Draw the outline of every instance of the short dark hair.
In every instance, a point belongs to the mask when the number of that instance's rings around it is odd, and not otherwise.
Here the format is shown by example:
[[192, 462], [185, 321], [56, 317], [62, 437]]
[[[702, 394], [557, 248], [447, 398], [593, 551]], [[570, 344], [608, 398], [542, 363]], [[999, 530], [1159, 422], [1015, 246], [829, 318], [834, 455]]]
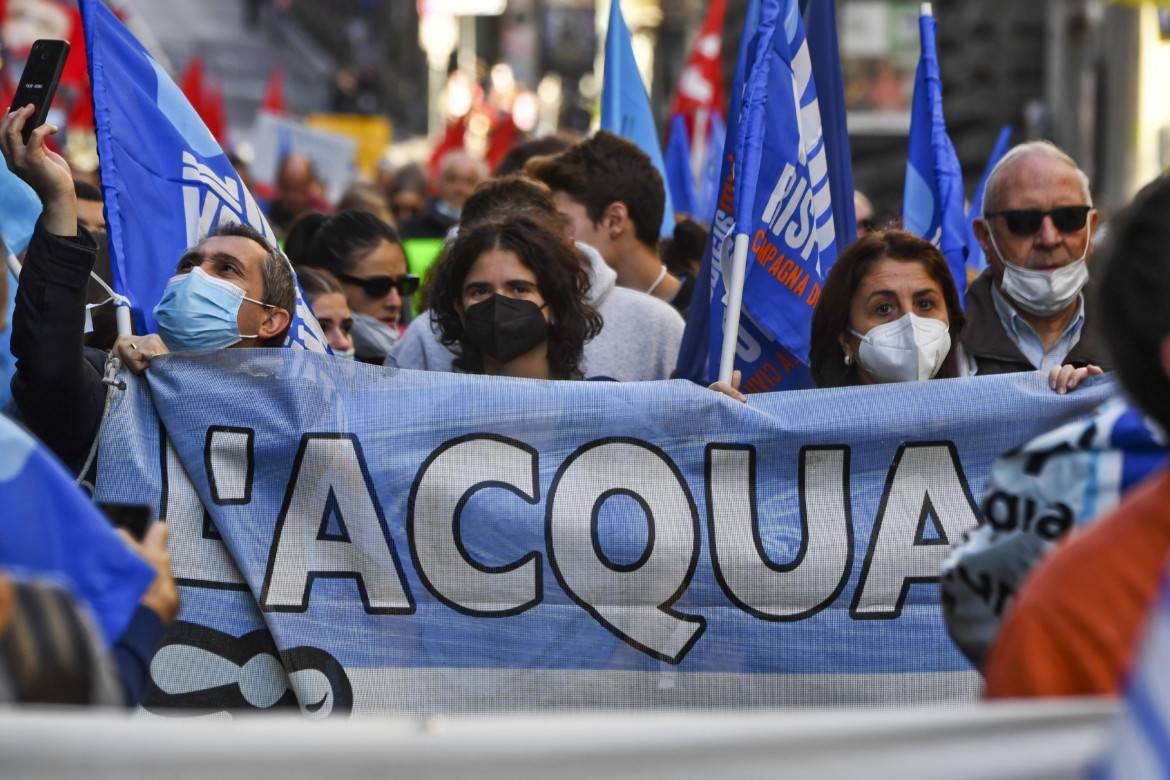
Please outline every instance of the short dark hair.
[[921, 263], [929, 275], [941, 288], [948, 315], [952, 347], [936, 377], [950, 379], [959, 375], [956, 347], [965, 319], [957, 289], [945, 258], [930, 242], [901, 230], [875, 231], [851, 244], [835, 261], [824, 283], [811, 324], [809, 359], [810, 373], [817, 387], [852, 386], [860, 383], [856, 363], [846, 366], [839, 336], [851, 327], [850, 314], [853, 297], [863, 281], [878, 262], [885, 259]]
[[1132, 400], [1165, 430], [1170, 431], [1170, 381], [1162, 361], [1162, 344], [1170, 335], [1170, 228], [1170, 178], [1163, 176], [1144, 188], [1129, 207], [1111, 221], [1109, 242], [1105, 249], [1104, 272], [1099, 293], [1102, 331], [1124, 388]]
[[569, 148], [575, 141], [560, 135], [552, 135], [541, 138], [527, 141], [516, 145], [505, 155], [496, 168], [492, 175], [499, 177], [521, 172], [529, 161], [535, 157], [559, 154]]
[[541, 182], [520, 174], [487, 179], [480, 183], [464, 204], [460, 216], [460, 230], [465, 229], [477, 223], [510, 215], [525, 215], [560, 225], [561, 219], [548, 187]]
[[442, 342], [456, 353], [454, 368], [467, 373], [483, 373], [483, 355], [467, 339], [460, 315], [463, 283], [475, 262], [482, 254], [494, 250], [511, 251], [536, 277], [538, 290], [549, 308], [548, 359], [551, 375], [558, 379], [578, 379], [583, 376], [580, 368], [585, 343], [601, 330], [602, 317], [587, 301], [590, 284], [588, 275], [579, 261], [575, 250], [565, 236], [528, 217], [521, 216], [505, 220], [481, 222], [462, 230], [438, 264], [431, 288], [432, 311]]
[[315, 231], [306, 254], [298, 260], [299, 264], [325, 269], [336, 275], [349, 274], [369, 252], [375, 249], [384, 241], [394, 245], [401, 245], [400, 237], [393, 227], [367, 211], [347, 210], [326, 218]]
[[555, 191], [561, 191], [583, 206], [590, 220], [596, 225], [612, 203], [621, 201], [625, 206], [635, 229], [635, 235], [639, 242], [651, 248], [656, 248], [665, 211], [665, 191], [662, 177], [647, 155], [633, 143], [612, 133], [603, 130], [556, 156], [533, 159], [525, 169], [530, 175], [542, 181]]
[[[210, 235], [217, 237], [228, 236], [245, 238], [254, 241], [264, 249], [265, 255], [261, 264], [261, 270], [264, 292], [261, 299], [262, 303], [285, 310], [289, 315], [290, 325], [296, 310], [296, 285], [292, 270], [288, 260], [277, 248], [271, 245], [259, 231], [249, 225], [241, 223], [220, 223]], [[288, 328], [262, 343], [263, 346], [278, 346], [283, 343]]]

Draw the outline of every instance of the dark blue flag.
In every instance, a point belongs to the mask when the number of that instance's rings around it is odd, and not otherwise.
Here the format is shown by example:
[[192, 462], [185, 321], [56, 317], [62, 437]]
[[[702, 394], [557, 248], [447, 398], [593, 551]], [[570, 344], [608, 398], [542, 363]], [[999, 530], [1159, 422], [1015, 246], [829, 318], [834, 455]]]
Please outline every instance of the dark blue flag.
[[937, 25], [929, 10], [929, 4], [925, 4], [920, 20], [921, 53], [916, 75], [903, 203], [903, 229], [926, 239], [939, 248], [946, 258], [962, 302], [966, 286], [966, 260], [967, 232], [961, 166], [946, 131], [942, 103], [942, 88], [935, 45]]
[[841, 63], [838, 45], [837, 21], [834, 0], [801, 0], [801, 8], [811, 61], [821, 120], [832, 200], [837, 249], [842, 250], [856, 239], [856, 221], [853, 196], [854, 188]]
[[[101, 160], [112, 272], [115, 289], [129, 299], [139, 333], [155, 331], [152, 313], [183, 251], [208, 235], [221, 222], [246, 223], [258, 229], [274, 247], [277, 241], [256, 203], [217, 142], [172, 79], [108, 8], [97, 0], [80, 0], [88, 51], [98, 149]], [[285, 345], [328, 353], [327, 343], [298, 286], [296, 309]]]

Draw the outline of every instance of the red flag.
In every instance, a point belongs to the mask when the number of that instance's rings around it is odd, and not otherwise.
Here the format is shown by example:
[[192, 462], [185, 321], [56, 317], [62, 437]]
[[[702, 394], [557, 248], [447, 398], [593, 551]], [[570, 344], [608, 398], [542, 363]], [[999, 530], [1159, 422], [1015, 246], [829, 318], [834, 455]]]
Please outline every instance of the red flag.
[[228, 148], [227, 137], [226, 112], [224, 103], [223, 84], [219, 79], [207, 79], [203, 95], [203, 109], [200, 115], [209, 130], [223, 148]]
[[468, 116], [466, 115], [456, 120], [449, 120], [443, 137], [434, 149], [428, 164], [428, 171], [433, 188], [438, 179], [439, 169], [443, 159], [450, 152], [464, 149], [464, 137], [467, 128]]
[[188, 61], [178, 81], [178, 85], [197, 114], [203, 117], [204, 113], [204, 84], [204, 67], [202, 58], [198, 55], [193, 55]]
[[707, 117], [716, 112], [726, 118], [722, 70], [722, 38], [727, 0], [711, 0], [705, 21], [696, 39], [677, 85], [670, 114], [681, 114], [685, 115], [691, 138], [695, 137], [694, 118], [701, 110]]
[[515, 145], [519, 137], [520, 132], [513, 119], [511, 113], [503, 114], [491, 131], [489, 137], [489, 144], [484, 158], [489, 170], [495, 170], [504, 157]]
[[284, 92], [284, 68], [278, 64], [274, 64], [271, 68], [265, 95], [261, 106], [261, 110], [274, 114], [283, 116], [287, 113]]

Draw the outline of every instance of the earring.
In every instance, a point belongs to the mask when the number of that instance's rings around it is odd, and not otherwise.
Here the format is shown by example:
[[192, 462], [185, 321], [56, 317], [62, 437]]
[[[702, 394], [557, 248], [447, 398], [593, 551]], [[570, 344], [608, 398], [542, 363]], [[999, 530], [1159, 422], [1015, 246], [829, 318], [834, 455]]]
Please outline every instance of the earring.
[[852, 358], [847, 352], [844, 356], [844, 364], [849, 367], [852, 363]]

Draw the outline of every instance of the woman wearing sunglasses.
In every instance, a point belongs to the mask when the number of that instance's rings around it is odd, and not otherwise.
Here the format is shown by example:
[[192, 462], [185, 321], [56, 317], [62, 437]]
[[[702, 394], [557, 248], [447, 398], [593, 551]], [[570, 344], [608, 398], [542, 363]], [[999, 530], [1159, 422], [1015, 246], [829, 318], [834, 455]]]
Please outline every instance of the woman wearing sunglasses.
[[[301, 258], [294, 258], [294, 262], [327, 270], [341, 283], [354, 319], [352, 335], [357, 359], [370, 363], [381, 365], [387, 353], [397, 340], [399, 320], [404, 302], [418, 289], [419, 279], [407, 273], [406, 261], [399, 237], [393, 228], [370, 213], [354, 210], [341, 212], [320, 221], [308, 240], [298, 233], [298, 242], [308, 245]], [[314, 221], [308, 222], [310, 231]]]
[[588, 276], [561, 230], [528, 217], [516, 217], [507, 220], [482, 222], [460, 233], [436, 267], [430, 298], [441, 341], [457, 354], [452, 366], [461, 372], [541, 379], [582, 379], [581, 364], [585, 342], [601, 331], [602, 317], [586, 302], [589, 288]]

